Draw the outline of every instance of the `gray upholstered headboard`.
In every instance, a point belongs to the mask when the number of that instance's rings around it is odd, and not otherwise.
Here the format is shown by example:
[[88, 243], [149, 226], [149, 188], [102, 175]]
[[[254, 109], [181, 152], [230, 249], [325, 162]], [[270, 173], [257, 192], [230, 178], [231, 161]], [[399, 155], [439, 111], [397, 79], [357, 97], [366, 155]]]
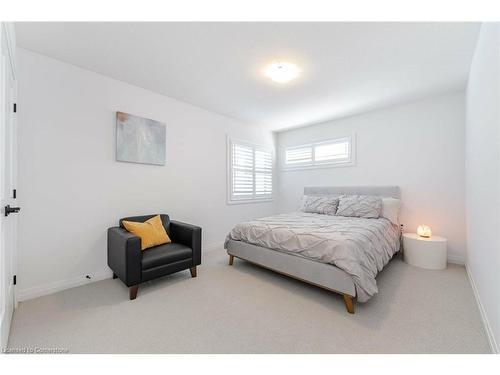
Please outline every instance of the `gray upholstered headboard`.
[[304, 195], [314, 195], [318, 194], [325, 195], [337, 195], [341, 194], [352, 195], [373, 195], [377, 196], [390, 197], [400, 199], [401, 195], [400, 188], [397, 186], [324, 186], [320, 187], [304, 187]]

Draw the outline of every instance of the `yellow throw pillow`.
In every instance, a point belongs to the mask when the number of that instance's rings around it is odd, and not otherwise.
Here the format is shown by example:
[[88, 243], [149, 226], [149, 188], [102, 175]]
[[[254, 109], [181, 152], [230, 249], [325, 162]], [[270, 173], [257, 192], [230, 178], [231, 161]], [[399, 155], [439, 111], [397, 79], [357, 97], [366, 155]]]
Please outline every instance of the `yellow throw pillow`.
[[157, 215], [152, 218], [142, 223], [141, 222], [123, 221], [122, 222], [127, 231], [132, 233], [141, 238], [141, 251], [151, 247], [171, 242], [171, 240], [166, 232], [161, 220], [160, 215]]

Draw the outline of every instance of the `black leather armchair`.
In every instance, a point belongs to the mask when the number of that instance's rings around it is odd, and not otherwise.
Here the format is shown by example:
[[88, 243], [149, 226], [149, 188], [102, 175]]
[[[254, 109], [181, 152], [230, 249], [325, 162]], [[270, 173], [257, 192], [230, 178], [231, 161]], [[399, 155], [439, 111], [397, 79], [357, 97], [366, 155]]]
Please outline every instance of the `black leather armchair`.
[[131, 217], [120, 219], [118, 227], [108, 228], [108, 266], [114, 271], [113, 278], [120, 278], [130, 290], [130, 300], [136, 299], [138, 288], [140, 283], [183, 270], [189, 269], [193, 278], [197, 275], [197, 266], [201, 264], [201, 228], [196, 226], [176, 221], [171, 221], [168, 215], [160, 215], [164, 227], [172, 242], [168, 244], [156, 246], [141, 252], [141, 239], [123, 228], [122, 220], [128, 221], [143, 222], [155, 216], [153, 215]]

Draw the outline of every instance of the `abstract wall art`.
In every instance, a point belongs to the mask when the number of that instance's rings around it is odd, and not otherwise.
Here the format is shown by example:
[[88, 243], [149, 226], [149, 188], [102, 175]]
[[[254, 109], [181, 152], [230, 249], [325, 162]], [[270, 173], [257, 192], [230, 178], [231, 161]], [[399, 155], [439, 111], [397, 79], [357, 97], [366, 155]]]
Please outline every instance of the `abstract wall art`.
[[116, 160], [119, 161], [137, 163], [159, 165], [165, 165], [166, 149], [166, 125], [154, 120], [144, 118], [121, 112], [116, 112]]

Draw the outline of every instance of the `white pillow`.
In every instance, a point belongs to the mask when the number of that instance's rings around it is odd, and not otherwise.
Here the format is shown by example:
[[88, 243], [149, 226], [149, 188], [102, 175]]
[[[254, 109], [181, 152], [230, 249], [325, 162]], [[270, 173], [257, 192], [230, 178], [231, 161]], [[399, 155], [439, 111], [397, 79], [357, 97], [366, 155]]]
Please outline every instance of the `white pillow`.
[[400, 200], [398, 199], [387, 197], [383, 197], [382, 200], [382, 208], [381, 217], [387, 218], [389, 220], [394, 224], [397, 225], [399, 224], [398, 216], [399, 214], [400, 204]]

